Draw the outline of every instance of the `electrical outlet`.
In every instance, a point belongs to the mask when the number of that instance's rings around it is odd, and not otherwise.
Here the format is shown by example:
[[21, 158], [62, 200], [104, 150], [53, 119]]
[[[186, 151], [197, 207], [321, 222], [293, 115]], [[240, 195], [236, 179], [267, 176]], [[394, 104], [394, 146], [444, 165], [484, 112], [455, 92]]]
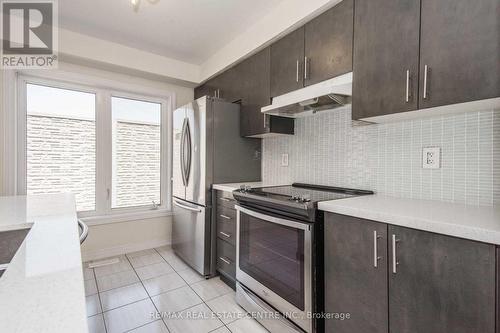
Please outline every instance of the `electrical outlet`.
[[288, 167], [289, 163], [289, 156], [286, 152], [285, 154], [282, 154], [281, 165], [281, 166], [286, 167]]
[[440, 167], [440, 147], [424, 147], [422, 151], [422, 167], [425, 169], [439, 169]]

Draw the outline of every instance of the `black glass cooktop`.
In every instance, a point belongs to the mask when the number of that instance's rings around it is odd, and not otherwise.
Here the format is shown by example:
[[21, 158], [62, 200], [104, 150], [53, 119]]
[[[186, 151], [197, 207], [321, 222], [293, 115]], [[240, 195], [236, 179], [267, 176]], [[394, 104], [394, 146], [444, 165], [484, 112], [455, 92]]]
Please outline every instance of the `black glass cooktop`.
[[351, 197], [356, 194], [345, 192], [337, 192], [314, 189], [296, 186], [275, 186], [277, 187], [256, 188], [251, 190], [252, 194], [265, 196], [276, 199], [289, 200], [294, 200], [308, 202], [308, 201], [315, 202], [333, 200]]
[[244, 188], [234, 191], [233, 195], [239, 203], [259, 209], [267, 210], [272, 209], [283, 214], [289, 215], [291, 214], [307, 216], [309, 219], [313, 219], [318, 202], [323, 201], [342, 199], [356, 196], [373, 194], [372, 191], [335, 187], [297, 183], [291, 185], [256, 188]]
[[259, 188], [253, 188], [249, 190], [249, 193], [256, 195], [267, 197], [279, 200], [295, 200], [305, 202], [311, 202], [316, 203], [322, 201], [326, 201], [346, 198], [360, 195], [373, 194], [373, 192], [369, 191], [345, 188], [323, 186], [298, 183], [295, 183], [291, 185]]

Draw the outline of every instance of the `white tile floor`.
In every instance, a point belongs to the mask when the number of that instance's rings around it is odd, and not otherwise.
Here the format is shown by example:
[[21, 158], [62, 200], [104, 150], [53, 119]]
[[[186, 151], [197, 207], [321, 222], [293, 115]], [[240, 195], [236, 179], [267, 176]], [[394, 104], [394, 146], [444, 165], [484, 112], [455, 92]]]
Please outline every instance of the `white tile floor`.
[[261, 333], [268, 332], [253, 319], [245, 317], [245, 311], [235, 303], [235, 292], [221, 281], [218, 277], [206, 280], [177, 257], [169, 247], [161, 247], [118, 256], [120, 262], [92, 269], [88, 267], [88, 263], [84, 263], [85, 288], [89, 329], [89, 333], [118, 333], [122, 332], [151, 333], [209, 333]]

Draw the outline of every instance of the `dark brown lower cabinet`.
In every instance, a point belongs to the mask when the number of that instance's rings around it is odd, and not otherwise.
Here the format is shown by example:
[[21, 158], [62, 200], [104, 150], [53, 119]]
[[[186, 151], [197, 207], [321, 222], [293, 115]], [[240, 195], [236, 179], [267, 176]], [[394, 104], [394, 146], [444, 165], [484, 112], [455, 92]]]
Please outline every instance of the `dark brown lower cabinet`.
[[234, 207], [236, 203], [231, 192], [219, 191], [214, 191], [214, 198], [213, 209], [214, 213], [212, 217], [216, 224], [216, 231], [217, 235], [216, 239], [217, 247], [216, 257], [217, 271], [221, 278], [221, 280], [234, 289], [236, 288], [236, 278], [235, 274], [236, 270], [236, 211]]
[[387, 333], [388, 329], [387, 312], [388, 305], [387, 274], [387, 225], [348, 216], [333, 214], [327, 214], [325, 224], [325, 309], [327, 313], [350, 313], [350, 319], [344, 320], [329, 319], [325, 323], [325, 332], [346, 333], [360, 332], [367, 333]]
[[500, 247], [497, 246], [496, 251], [496, 272], [497, 276], [496, 287], [497, 285], [496, 294], [496, 300], [497, 304], [496, 309], [496, 333], [500, 333], [500, 281]]
[[350, 320], [326, 320], [324, 332], [427, 333], [494, 333], [496, 317], [496, 246], [402, 227], [336, 214], [327, 213], [325, 223], [325, 313], [350, 312]]
[[[423, 332], [428, 333], [442, 333], [446, 332], [461, 333], [495, 333], [495, 246], [482, 243], [395, 226], [389, 226], [390, 249], [389, 306], [389, 314], [390, 332], [405, 333]], [[395, 268], [393, 258], [397, 258]], [[393, 237], [396, 241], [393, 249]]]

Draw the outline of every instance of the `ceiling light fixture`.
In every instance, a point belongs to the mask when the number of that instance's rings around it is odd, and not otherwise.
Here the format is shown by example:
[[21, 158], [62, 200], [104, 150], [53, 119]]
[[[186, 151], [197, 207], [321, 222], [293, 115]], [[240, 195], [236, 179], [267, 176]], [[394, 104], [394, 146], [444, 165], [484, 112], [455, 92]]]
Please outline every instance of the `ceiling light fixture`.
[[[141, 0], [131, 0], [131, 3], [133, 7], [134, 12], [138, 12], [140, 6]], [[146, 0], [147, 2], [151, 4], [155, 4], [159, 2], [161, 0]]]

